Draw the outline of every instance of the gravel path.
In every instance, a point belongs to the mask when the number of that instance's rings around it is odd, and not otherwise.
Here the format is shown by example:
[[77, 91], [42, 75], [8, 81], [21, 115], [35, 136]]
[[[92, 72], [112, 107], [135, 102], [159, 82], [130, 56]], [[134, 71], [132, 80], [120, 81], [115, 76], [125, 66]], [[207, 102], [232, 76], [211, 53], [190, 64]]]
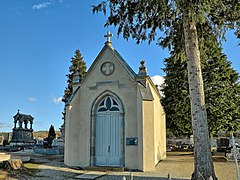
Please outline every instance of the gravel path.
[[[33, 174], [21, 176], [20, 180], [63, 180], [67, 179], [71, 180], [76, 179], [75, 177], [86, 172], [86, 171], [69, 168], [63, 163], [63, 158], [59, 156], [60, 157], [54, 156], [43, 156], [39, 156], [33, 157], [33, 162], [25, 164], [29, 171], [33, 170]], [[151, 173], [149, 172], [132, 172], [133, 176], [134, 176], [134, 180], [145, 180], [149, 179], [156, 180], [160, 180], [167, 179], [168, 174], [170, 174], [171, 178], [180, 180], [181, 179], [190, 179], [193, 171], [193, 156], [188, 154], [180, 154], [178, 155], [169, 153], [167, 159], [159, 163], [156, 167], [156, 171]], [[216, 157], [215, 160], [214, 165], [217, 176], [219, 180], [232, 180], [236, 179], [235, 176], [235, 166], [234, 162], [215, 162], [220, 160]], [[97, 178], [97, 180], [122, 180], [123, 176], [125, 176], [126, 180], [130, 180], [130, 172], [107, 172], [104, 176]]]

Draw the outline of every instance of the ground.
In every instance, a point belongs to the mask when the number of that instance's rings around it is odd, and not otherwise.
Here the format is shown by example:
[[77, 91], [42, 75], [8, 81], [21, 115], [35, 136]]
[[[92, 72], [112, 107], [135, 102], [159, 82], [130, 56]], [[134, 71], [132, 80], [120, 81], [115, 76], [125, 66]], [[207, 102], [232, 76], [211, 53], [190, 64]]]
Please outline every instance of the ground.
[[[60, 180], [69, 179], [76, 179], [75, 177], [81, 174], [86, 173], [86, 171], [75, 169], [69, 168], [63, 164], [63, 156], [54, 156], [34, 155], [30, 163], [24, 163], [24, 168], [21, 170], [13, 172], [6, 172], [0, 170], [0, 179], [18, 180], [51, 180], [56, 179]], [[156, 167], [156, 172], [132, 172], [134, 180], [143, 179], [160, 179], [161, 176], [163, 180], [167, 178], [169, 174], [171, 178], [182, 179], [190, 179], [193, 171], [193, 156], [191, 152], [169, 152], [167, 158], [167, 159], [160, 162]], [[234, 161], [227, 161], [223, 156], [215, 155], [213, 157], [216, 174], [219, 180], [232, 180], [236, 179], [235, 166]], [[126, 179], [130, 179], [130, 172], [106, 172], [106, 175], [100, 177], [96, 180], [122, 180], [125, 175]]]

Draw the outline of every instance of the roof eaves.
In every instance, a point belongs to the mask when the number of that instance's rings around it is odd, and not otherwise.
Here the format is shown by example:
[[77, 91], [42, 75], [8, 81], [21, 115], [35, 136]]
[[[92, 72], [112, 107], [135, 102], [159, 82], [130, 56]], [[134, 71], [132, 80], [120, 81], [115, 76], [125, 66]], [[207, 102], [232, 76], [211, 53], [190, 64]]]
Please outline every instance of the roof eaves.
[[68, 100], [65, 104], [65, 106], [71, 105], [70, 104], [71, 102], [75, 96], [78, 90], [79, 88], [80, 90], [80, 85], [71, 95]]

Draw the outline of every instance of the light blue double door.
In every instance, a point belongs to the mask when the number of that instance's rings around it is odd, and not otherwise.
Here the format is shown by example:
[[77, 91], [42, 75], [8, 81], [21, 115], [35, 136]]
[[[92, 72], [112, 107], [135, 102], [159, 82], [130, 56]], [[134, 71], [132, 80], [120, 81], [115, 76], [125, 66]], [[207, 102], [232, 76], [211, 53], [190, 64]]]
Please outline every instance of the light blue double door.
[[98, 112], [96, 116], [96, 134], [95, 138], [96, 142], [96, 166], [121, 166], [121, 151], [122, 149], [121, 144], [122, 128], [121, 117], [120, 113], [116, 112], [112, 112], [111, 111], [107, 112]]

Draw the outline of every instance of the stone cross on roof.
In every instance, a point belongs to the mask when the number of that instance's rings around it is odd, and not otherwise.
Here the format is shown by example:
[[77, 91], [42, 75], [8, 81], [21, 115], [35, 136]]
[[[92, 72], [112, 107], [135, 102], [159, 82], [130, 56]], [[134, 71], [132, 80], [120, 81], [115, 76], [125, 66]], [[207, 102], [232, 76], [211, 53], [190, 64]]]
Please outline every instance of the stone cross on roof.
[[108, 38], [107, 39], [106, 43], [111, 43], [111, 41], [110, 37], [114, 35], [109, 32], [111, 31], [108, 31], [106, 35], [103, 36]]

